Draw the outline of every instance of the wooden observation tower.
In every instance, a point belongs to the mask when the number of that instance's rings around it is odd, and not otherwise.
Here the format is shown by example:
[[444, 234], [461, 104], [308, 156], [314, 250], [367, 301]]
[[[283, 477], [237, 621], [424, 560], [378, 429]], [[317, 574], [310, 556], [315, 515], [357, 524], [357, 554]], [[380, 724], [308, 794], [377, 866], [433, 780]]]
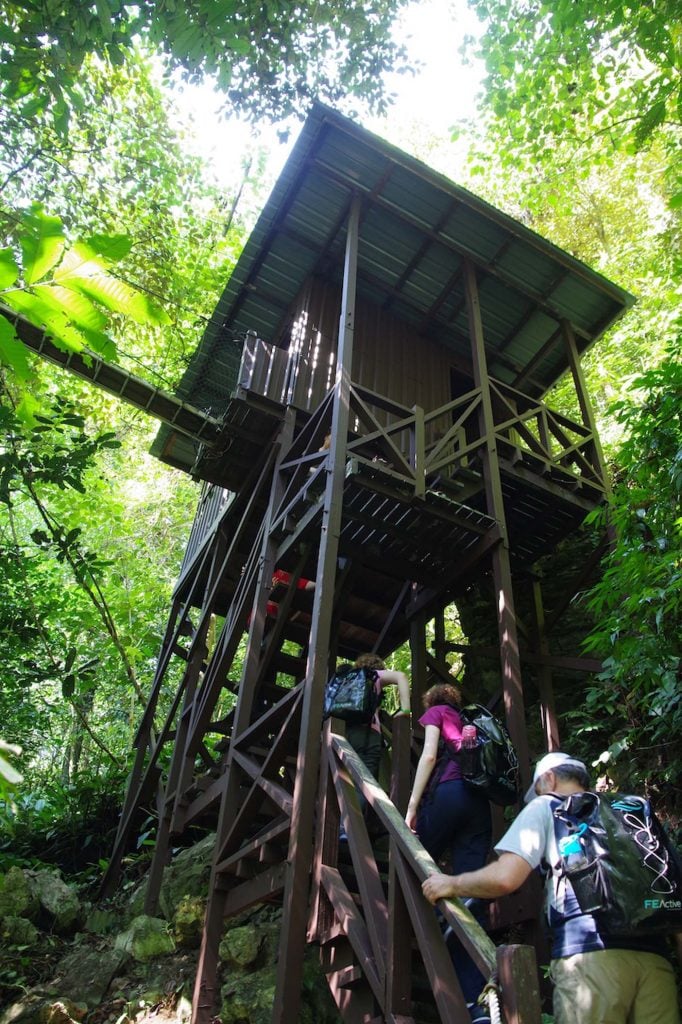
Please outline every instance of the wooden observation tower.
[[[194, 1021], [207, 1023], [215, 1012], [217, 949], [226, 918], [258, 903], [281, 902], [283, 914], [273, 1021], [290, 1024], [297, 1019], [304, 947], [314, 942], [344, 1021], [462, 1022], [469, 1019], [435, 916], [421, 896], [420, 882], [434, 866], [402, 823], [410, 772], [410, 731], [405, 719], [386, 720], [393, 758], [389, 796], [376, 784], [338, 731], [322, 727], [322, 691], [333, 663], [370, 650], [385, 656], [410, 642], [414, 711], [428, 682], [448, 677], [443, 612], [471, 582], [487, 578], [499, 635], [500, 695], [525, 779], [530, 768], [513, 582], [582, 522], [608, 491], [600, 447], [581, 369], [580, 356], [632, 301], [628, 294], [514, 220], [334, 112], [316, 105], [255, 227], [181, 384], [176, 411], [167, 412], [153, 450], [159, 458], [203, 481], [203, 490], [179, 578], [151, 692], [136, 740], [136, 755], [107, 882], [112, 887], [142, 811], [154, 807], [159, 825], [145, 909], [154, 912], [171, 845], [188, 845], [201, 827], [217, 829], [217, 838], [194, 1003]], [[464, 908], [454, 904], [445, 915], [486, 972], [498, 967], [506, 1020], [531, 1021], [533, 1010], [521, 1007], [515, 982], [528, 968], [524, 946], [498, 951]], [[536, 654], [543, 662], [543, 725], [549, 749], [558, 743], [539, 600]], [[574, 382], [580, 419], [574, 422], [542, 401], [549, 388], [567, 371]], [[357, 788], [364, 792], [385, 839], [373, 842], [358, 806]], [[349, 834], [348, 863], [339, 862], [339, 821]], [[427, 643], [427, 622], [435, 621], [435, 644]], [[420, 997], [433, 1016], [419, 1016]]]

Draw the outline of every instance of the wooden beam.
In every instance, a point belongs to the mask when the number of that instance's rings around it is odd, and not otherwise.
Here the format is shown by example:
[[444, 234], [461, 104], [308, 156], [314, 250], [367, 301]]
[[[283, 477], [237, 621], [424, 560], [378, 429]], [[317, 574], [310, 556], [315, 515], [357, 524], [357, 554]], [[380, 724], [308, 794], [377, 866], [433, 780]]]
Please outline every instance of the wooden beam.
[[10, 308], [0, 302], [0, 314], [13, 324], [19, 338], [27, 347], [40, 356], [167, 424], [182, 434], [204, 444], [213, 445], [218, 439], [222, 430], [220, 421], [185, 402], [125, 370], [122, 366], [109, 362], [90, 350], [79, 352], [71, 350], [64, 351], [58, 346], [48, 332], [40, 329]]
[[315, 799], [319, 766], [323, 692], [328, 666], [328, 652], [333, 612], [330, 588], [335, 580], [341, 527], [343, 482], [349, 422], [360, 216], [361, 204], [359, 197], [354, 196], [350, 204], [347, 232], [331, 435], [318, 561], [315, 578], [318, 582], [315, 590], [299, 743], [286, 883], [283, 901], [285, 915], [280, 942], [275, 997], [272, 1016], [272, 1024], [290, 1024], [297, 1017], [300, 999], [312, 863]]
[[486, 442], [483, 457], [483, 470], [488, 514], [497, 520], [502, 542], [493, 549], [492, 557], [506, 722], [517, 751], [522, 787], [530, 783], [530, 763], [526, 730], [522, 677], [516, 624], [506, 518], [499, 463], [495, 438], [495, 427], [485, 350], [478, 287], [473, 266], [467, 262], [464, 274], [474, 370], [474, 382], [481, 391], [480, 431]]

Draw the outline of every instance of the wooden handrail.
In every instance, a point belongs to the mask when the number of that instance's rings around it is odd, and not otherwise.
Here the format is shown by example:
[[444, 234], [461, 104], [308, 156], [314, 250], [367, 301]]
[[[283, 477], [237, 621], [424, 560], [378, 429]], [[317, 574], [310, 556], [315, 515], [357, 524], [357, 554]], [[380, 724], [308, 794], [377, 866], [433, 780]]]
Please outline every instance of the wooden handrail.
[[[343, 735], [333, 730], [334, 721], [324, 728], [322, 773], [319, 806], [321, 840], [318, 844], [315, 864], [310, 938], [324, 943], [344, 934], [355, 952], [356, 965], [351, 972], [354, 981], [362, 974], [382, 1012], [382, 1020], [396, 1020], [396, 1013], [409, 1020], [411, 982], [403, 975], [397, 978], [393, 955], [404, 965], [410, 962], [408, 931], [412, 931], [433, 989], [433, 998], [444, 1024], [467, 1019], [465, 1005], [435, 912], [421, 895], [421, 881], [440, 870], [405, 822], [402, 814]], [[509, 1010], [516, 1024], [540, 1024], [540, 1001], [534, 953], [530, 946], [496, 947], [460, 899], [438, 901], [442, 919], [449, 924], [484, 976], [495, 979], [503, 1006]], [[387, 833], [390, 841], [388, 903], [385, 898], [364, 817], [357, 801], [361, 793]], [[392, 792], [404, 801], [409, 770], [409, 738], [399, 731], [408, 721], [397, 719], [395, 750], [401, 763], [394, 766]], [[339, 822], [346, 831], [360, 897], [359, 909], [337, 867]], [[396, 903], [396, 892], [401, 891], [400, 912]], [[340, 974], [335, 984], [344, 984]]]

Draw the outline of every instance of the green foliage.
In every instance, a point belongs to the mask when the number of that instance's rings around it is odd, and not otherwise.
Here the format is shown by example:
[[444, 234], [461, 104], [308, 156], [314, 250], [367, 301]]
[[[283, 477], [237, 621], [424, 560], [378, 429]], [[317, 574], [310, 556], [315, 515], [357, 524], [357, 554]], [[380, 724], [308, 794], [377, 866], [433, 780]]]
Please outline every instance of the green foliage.
[[266, 3], [247, 7], [232, 0], [196, 0], [191, 4], [170, 0], [162, 4], [149, 0], [133, 3], [116, 0], [97, 0], [96, 4], [81, 1], [65, 4], [5, 3], [0, 48], [0, 72], [6, 99], [22, 103], [25, 116], [35, 116], [50, 108], [56, 130], [66, 135], [72, 113], [83, 109], [86, 100], [80, 87], [81, 69], [88, 56], [94, 55], [116, 67], [122, 65], [139, 40], [164, 56], [169, 76], [176, 72], [186, 81], [197, 81], [208, 75], [214, 79], [231, 107], [253, 118], [280, 118], [299, 111], [315, 96], [334, 101], [349, 94], [380, 107], [384, 101], [381, 77], [385, 70], [404, 66], [404, 51], [391, 37], [391, 25], [403, 0], [341, 3], [337, 0], [309, 3]]
[[7, 743], [0, 738], [0, 801], [7, 799], [11, 790], [23, 781], [23, 777], [3, 755], [7, 754], [19, 756], [22, 753], [21, 748], [16, 745]]
[[589, 12], [572, 0], [470, 0], [470, 5], [486, 24], [479, 46], [488, 73], [484, 85], [487, 103], [506, 128], [509, 159], [525, 154], [536, 165], [552, 158], [552, 149], [561, 141], [571, 140], [575, 152], [594, 139], [600, 140], [600, 149], [590, 148], [591, 157], [606, 156], [613, 147], [637, 151], [660, 137], [666, 142], [671, 173], [670, 190], [676, 196], [682, 191], [682, 181], [679, 177], [679, 129], [682, 122], [682, 61], [680, 8], [673, 0], [655, 4], [623, 4], [616, 0], [603, 0], [590, 4]]
[[[100, 308], [123, 314], [142, 324], [159, 325], [169, 323], [169, 317], [159, 305], [111, 273], [112, 264], [129, 252], [131, 242], [124, 236], [107, 236], [102, 234], [68, 244], [62, 219], [47, 214], [39, 204], [33, 204], [29, 211], [20, 212], [14, 225], [17, 252], [8, 246], [3, 250], [2, 275], [5, 284], [0, 296], [5, 306], [17, 311], [36, 326], [48, 331], [57, 346], [65, 351], [81, 351], [88, 348], [108, 359], [115, 355], [115, 344], [105, 332], [109, 320]], [[11, 324], [11, 314], [0, 307], [3, 323], [0, 339], [4, 341], [0, 357], [26, 380], [25, 358], [17, 348], [18, 339]], [[16, 258], [20, 250], [22, 262]]]
[[643, 374], [635, 383], [643, 399], [618, 402], [613, 412], [628, 433], [619, 455], [619, 469], [609, 514], [615, 533], [615, 544], [605, 563], [602, 579], [592, 591], [588, 602], [597, 624], [586, 643], [586, 649], [604, 655], [603, 670], [586, 692], [586, 709], [593, 715], [605, 716], [609, 726], [603, 730], [608, 745], [600, 760], [612, 774], [621, 773], [639, 783], [648, 776], [668, 797], [676, 787], [682, 765], [679, 754], [682, 731], [682, 562], [682, 335], [678, 335], [660, 366]]
[[18, 792], [9, 808], [6, 804], [3, 819], [3, 835], [0, 841], [0, 871], [6, 871], [14, 864], [55, 864], [68, 873], [82, 872], [90, 865], [98, 865], [99, 860], [110, 852], [119, 809], [119, 792], [125, 779], [120, 772], [91, 772], [74, 782], [47, 781], [38, 792]]
[[[72, 488], [84, 494], [83, 474], [99, 451], [120, 447], [120, 443], [110, 430], [92, 438], [86, 432], [84, 419], [70, 402], [62, 402], [50, 408], [50, 416], [40, 415], [31, 417], [31, 423], [23, 423], [7, 404], [0, 404], [0, 427], [6, 442], [0, 457], [0, 502], [11, 505], [14, 491], [24, 492], [27, 487], [43, 484], [51, 484], [61, 489]], [[68, 538], [64, 538], [64, 545], [74, 544], [77, 539], [77, 532], [71, 531]]]
[[[68, 138], [57, 135], [50, 114], [37, 110], [26, 116], [22, 102], [0, 104], [0, 183], [4, 200], [0, 223], [9, 244], [0, 253], [0, 282], [17, 281], [21, 251], [17, 238], [33, 203], [60, 219], [72, 253], [64, 255], [59, 271], [68, 278], [39, 283], [28, 303], [45, 305], [51, 297], [62, 309], [45, 311], [58, 326], [67, 317], [70, 342], [85, 309], [96, 309], [99, 317], [85, 322], [89, 331], [106, 331], [120, 361], [169, 388], [179, 378], [243, 240], [242, 209], [248, 207], [252, 190], [264, 186], [256, 182], [257, 154], [245, 153], [244, 181], [235, 183], [241, 198], [238, 212], [232, 196], [209, 182], [200, 160], [188, 155], [180, 137], [169, 127], [170, 105], [155, 82], [154, 70], [138, 58], [112, 70], [89, 61], [81, 69], [78, 86], [83, 98], [82, 108], [72, 113]], [[12, 334], [10, 358], [15, 367], [22, 356]], [[0, 350], [6, 333], [0, 320]], [[95, 268], [104, 265], [106, 275]]]
[[[120, 805], [120, 768], [128, 758], [141, 700], [153, 669], [196, 493], [193, 482], [158, 465], [145, 454], [156, 426], [139, 414], [46, 364], [28, 359], [8, 320], [0, 315], [0, 351], [9, 370], [0, 413], [5, 444], [0, 453], [3, 505], [0, 509], [0, 631], [4, 657], [0, 669], [0, 707], [7, 739], [23, 745], [24, 792], [40, 802], [51, 787], [81, 786], [96, 775]], [[108, 334], [109, 350], [138, 373], [141, 359], [153, 366], [167, 387], [181, 373], [241, 242], [243, 230], [232, 199], [205, 182], [200, 162], [184, 154], [181, 142], [170, 129], [168, 107], [147, 65], [138, 59], [114, 69], [85, 62], [77, 86], [86, 102], [70, 118], [68, 140], [56, 133], [51, 111], [27, 110], [21, 99], [0, 108], [0, 173], [3, 195], [0, 286], [14, 294], [14, 308], [39, 312], [39, 325], [49, 316], [73, 346], [95, 347], [84, 330]], [[160, 312], [160, 296], [173, 318]]]

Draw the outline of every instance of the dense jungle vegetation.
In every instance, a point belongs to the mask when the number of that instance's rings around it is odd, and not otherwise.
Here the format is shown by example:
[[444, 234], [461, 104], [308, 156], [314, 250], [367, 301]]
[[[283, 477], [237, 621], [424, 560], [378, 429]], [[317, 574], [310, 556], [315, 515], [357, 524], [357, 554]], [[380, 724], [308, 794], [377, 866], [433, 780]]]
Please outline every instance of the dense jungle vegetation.
[[[174, 109], [172, 82], [214, 80], [230, 111], [257, 122], [301, 115], [314, 95], [348, 112], [386, 111], [383, 72], [407, 67], [408, 54], [390, 33], [402, 0], [260, 5], [258, 22], [235, 0], [200, 0], [193, 4], [83, 0], [69, 4], [9, 2], [0, 32], [0, 302], [46, 328], [66, 349], [88, 348], [171, 390], [183, 373], [271, 183], [264, 151], [255, 144], [243, 155], [241, 174], [229, 187], [218, 183], [190, 148]], [[631, 785], [654, 788], [670, 812], [679, 812], [682, 723], [680, 641], [682, 630], [682, 339], [681, 266], [682, 26], [677, 4], [627, 5], [611, 0], [582, 4], [571, 0], [466, 0], [480, 19], [480, 32], [464, 49], [484, 58], [486, 70], [476, 121], [453, 127], [451, 176], [636, 294], [639, 303], [589, 354], [586, 370], [612, 472], [615, 547], [604, 563], [602, 581], [585, 597], [595, 624], [585, 649], [603, 659], [603, 671], [585, 684], [582, 717], [564, 722], [564, 736]], [[28, 354], [0, 314], [0, 786], [0, 867], [37, 858], [95, 875], [108, 852], [139, 716], [149, 684], [198, 491], [192, 480], [155, 462], [147, 453], [157, 425], [145, 416]], [[560, 383], [550, 402], [571, 415], [570, 394]]]

